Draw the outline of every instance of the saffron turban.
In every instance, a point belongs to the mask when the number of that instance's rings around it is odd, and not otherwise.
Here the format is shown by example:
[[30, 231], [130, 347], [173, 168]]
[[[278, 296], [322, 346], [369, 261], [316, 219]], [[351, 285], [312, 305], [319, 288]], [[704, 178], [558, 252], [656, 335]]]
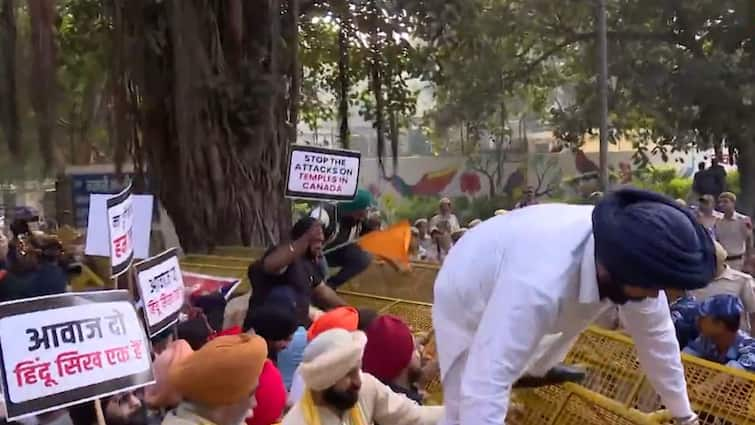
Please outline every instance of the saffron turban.
[[344, 329], [348, 331], [356, 331], [359, 323], [359, 311], [353, 307], [347, 306], [342, 306], [326, 312], [313, 322], [307, 333], [307, 340], [311, 341], [323, 332], [333, 329]]
[[699, 224], [690, 211], [678, 205], [671, 199], [656, 193], [635, 189], [623, 189], [605, 195], [594, 209], [592, 217], [595, 242], [596, 258], [611, 275], [612, 279], [622, 284], [651, 288], [671, 288], [685, 290], [702, 288], [712, 280], [716, 273], [716, 259], [713, 241], [703, 226]]
[[267, 347], [264, 338], [254, 335], [243, 334], [215, 338], [201, 348], [171, 367], [169, 374], [169, 382], [185, 399], [211, 407], [233, 405], [249, 398], [256, 387], [267, 356]]

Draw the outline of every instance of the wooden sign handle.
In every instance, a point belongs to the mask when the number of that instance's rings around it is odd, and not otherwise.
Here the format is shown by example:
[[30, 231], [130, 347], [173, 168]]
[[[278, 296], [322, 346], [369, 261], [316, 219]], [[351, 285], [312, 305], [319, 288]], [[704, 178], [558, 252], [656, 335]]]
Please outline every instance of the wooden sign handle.
[[97, 420], [98, 425], [106, 425], [103, 408], [102, 409], [101, 398], [100, 400], [99, 398], [95, 400], [95, 408]]

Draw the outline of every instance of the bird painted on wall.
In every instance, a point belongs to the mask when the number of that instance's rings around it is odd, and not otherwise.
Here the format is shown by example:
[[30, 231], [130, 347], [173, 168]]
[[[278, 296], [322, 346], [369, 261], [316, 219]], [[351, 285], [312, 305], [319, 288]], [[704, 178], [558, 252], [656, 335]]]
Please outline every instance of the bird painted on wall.
[[575, 165], [577, 170], [580, 174], [595, 173], [599, 172], [599, 167], [591, 160], [587, 156], [581, 149], [576, 149], [574, 153], [575, 155]]
[[389, 180], [396, 191], [404, 197], [413, 196], [434, 196], [443, 192], [453, 179], [458, 172], [458, 168], [454, 167], [426, 173], [413, 185], [408, 184], [404, 179], [399, 176], [394, 174]]
[[504, 186], [501, 191], [512, 197], [515, 190], [523, 187], [526, 183], [526, 177], [524, 172], [522, 168], [518, 168], [510, 174], [507, 178]]

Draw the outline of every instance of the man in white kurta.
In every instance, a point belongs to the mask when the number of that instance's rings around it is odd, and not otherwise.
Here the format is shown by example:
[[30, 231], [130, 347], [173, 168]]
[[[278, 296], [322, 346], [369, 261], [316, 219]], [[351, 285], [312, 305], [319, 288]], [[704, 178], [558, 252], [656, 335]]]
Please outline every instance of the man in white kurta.
[[[680, 353], [662, 284], [634, 281], [642, 272], [644, 258], [639, 250], [649, 250], [646, 270], [649, 280], [659, 276], [680, 286], [701, 287], [715, 272], [715, 258], [712, 243], [704, 230], [689, 213], [670, 205], [673, 201], [646, 192], [630, 190], [605, 197], [600, 233], [593, 226], [593, 207], [556, 204], [534, 206], [490, 219], [467, 232], [446, 258], [435, 283], [433, 315], [446, 409], [445, 425], [499, 425], [504, 423], [512, 384], [525, 374], [541, 376], [563, 359], [578, 336], [594, 319], [613, 305], [602, 292], [612, 293], [619, 300], [622, 322], [635, 341], [640, 361], [649, 379], [667, 407], [679, 423], [698, 423], [689, 403]], [[607, 272], [612, 272], [614, 280], [645, 286], [644, 292], [635, 287], [630, 301], [615, 293], [627, 287], [617, 283], [609, 290]], [[640, 211], [631, 211], [627, 217], [622, 215], [626, 200], [642, 200]], [[689, 252], [676, 256], [662, 250], [689, 245]], [[665, 240], [671, 232], [681, 234], [676, 240]], [[607, 253], [596, 252], [596, 238]], [[653, 202], [663, 204], [657, 216]], [[685, 228], [687, 218], [695, 227]], [[674, 279], [677, 268], [681, 280]], [[615, 251], [606, 248], [616, 243]], [[626, 239], [626, 248], [618, 242]], [[666, 255], [659, 263], [657, 255]], [[691, 277], [700, 274], [699, 281]]]

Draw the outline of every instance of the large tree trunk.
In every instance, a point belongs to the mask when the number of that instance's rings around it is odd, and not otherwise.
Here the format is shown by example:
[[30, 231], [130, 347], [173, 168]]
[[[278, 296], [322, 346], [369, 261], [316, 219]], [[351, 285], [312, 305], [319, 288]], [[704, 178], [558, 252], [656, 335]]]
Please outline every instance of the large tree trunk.
[[55, 109], [56, 103], [56, 84], [55, 43], [53, 34], [56, 13], [54, 0], [29, 0], [28, 5], [31, 24], [32, 52], [32, 70], [29, 81], [30, 86], [31, 102], [35, 112], [39, 149], [45, 168], [49, 170], [52, 166], [59, 174], [64, 168], [64, 162], [61, 154], [53, 142], [53, 134], [56, 117]]
[[15, 0], [2, 0], [0, 7], [0, 129], [5, 135], [9, 151], [16, 156], [20, 153], [20, 123], [18, 111], [17, 86], [16, 63], [16, 42], [17, 38], [16, 25], [16, 9]]
[[56, 118], [55, 108], [56, 104], [55, 98], [56, 88], [55, 43], [53, 33], [56, 12], [54, 0], [29, 0], [28, 4], [31, 23], [32, 53], [32, 70], [29, 81], [32, 104], [36, 115], [40, 152], [46, 168], [54, 167], [58, 172], [63, 172], [64, 162], [59, 151], [53, 143], [53, 131]]
[[140, 130], [142, 141], [136, 131], [129, 135], [137, 159], [144, 157], [150, 184], [173, 221], [183, 248], [190, 252], [204, 251], [223, 244], [267, 245], [278, 240], [291, 224], [290, 205], [283, 197], [289, 143], [295, 136], [294, 123], [287, 121], [292, 111], [288, 101], [294, 48], [290, 42], [284, 50], [281, 42], [284, 37], [295, 37], [294, 20], [281, 15], [280, 0], [253, 1], [189, 0], [162, 2], [151, 0], [115, 0], [123, 15], [121, 22], [116, 21], [115, 31], [127, 33], [123, 58], [144, 58], [143, 62], [126, 60], [123, 84], [136, 87], [140, 104], [130, 122]]

